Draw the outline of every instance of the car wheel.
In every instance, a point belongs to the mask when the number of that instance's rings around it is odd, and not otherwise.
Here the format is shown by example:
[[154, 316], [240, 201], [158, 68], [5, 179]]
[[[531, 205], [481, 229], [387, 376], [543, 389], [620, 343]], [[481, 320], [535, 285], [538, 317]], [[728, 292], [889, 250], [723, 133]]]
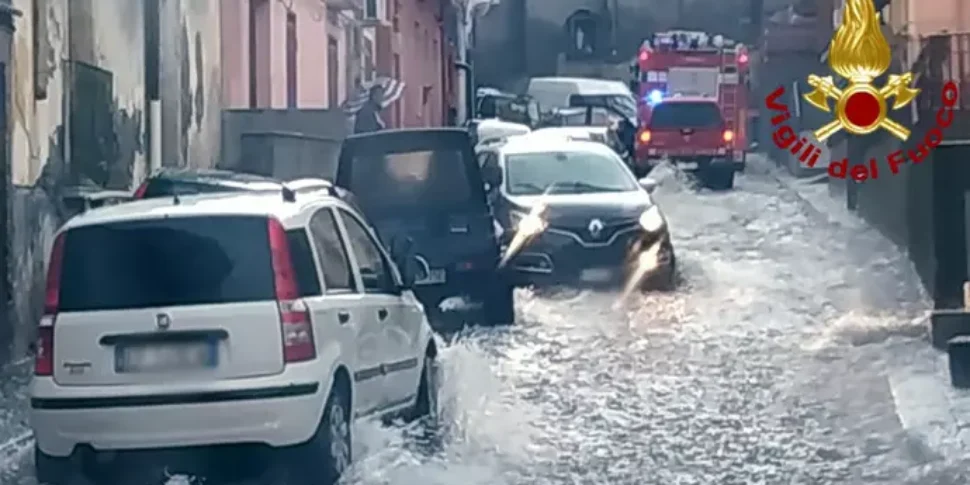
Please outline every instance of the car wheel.
[[284, 458], [270, 469], [263, 483], [275, 485], [316, 485], [321, 484], [330, 485], [336, 483], [350, 466], [352, 459], [352, 446], [350, 400], [347, 389], [338, 382], [331, 391], [326, 403], [323, 415], [312, 438], [307, 442], [284, 452]]
[[424, 420], [429, 430], [436, 430], [439, 423], [439, 401], [440, 379], [440, 369], [436, 358], [431, 355], [425, 355], [423, 366], [417, 393], [417, 400], [410, 417], [411, 421]]
[[486, 292], [485, 296], [482, 301], [484, 317], [488, 325], [503, 325], [515, 323], [514, 296], [514, 286], [507, 284], [502, 280], [493, 284]]
[[84, 483], [80, 476], [82, 470], [75, 470], [70, 458], [55, 457], [44, 453], [35, 443], [34, 448], [35, 476], [39, 485], [67, 485], [77, 483]]

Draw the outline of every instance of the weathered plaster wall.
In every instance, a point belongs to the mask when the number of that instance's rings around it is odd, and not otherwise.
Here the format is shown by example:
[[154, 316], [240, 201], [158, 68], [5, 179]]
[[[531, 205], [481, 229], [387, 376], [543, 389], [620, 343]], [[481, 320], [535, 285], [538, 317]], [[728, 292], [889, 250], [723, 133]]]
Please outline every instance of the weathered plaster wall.
[[[144, 84], [145, 75], [143, 3], [130, 0], [70, 0], [69, 4], [71, 29], [70, 48], [75, 78], [71, 108], [78, 121], [73, 127], [75, 138], [83, 134], [95, 140], [73, 140], [70, 166], [73, 180], [90, 180], [98, 185], [116, 188], [130, 188], [136, 175], [143, 172], [146, 158], [145, 119], [146, 114]], [[94, 121], [96, 132], [86, 132], [81, 120]], [[105, 76], [111, 76], [107, 94], [100, 83]]]
[[64, 88], [68, 38], [68, 3], [55, 0], [16, 0], [13, 5], [24, 14], [16, 22], [17, 29], [14, 41], [14, 72], [11, 78], [10, 102], [11, 176], [13, 187], [10, 203], [10, 220], [13, 232], [7, 235], [12, 255], [9, 279], [12, 287], [11, 329], [5, 329], [4, 334], [12, 336], [12, 341], [3, 347], [10, 352], [5, 356], [17, 358], [25, 354], [34, 337], [34, 327], [43, 299], [44, 272], [46, 255], [52, 243], [52, 236], [60, 222], [54, 196], [63, 182], [65, 173]]
[[[326, 19], [327, 13], [323, 3], [318, 0], [265, 0], [257, 9], [256, 28], [257, 47], [256, 58], [257, 106], [264, 108], [286, 108], [286, 82], [285, 45], [286, 16], [289, 8], [296, 15], [297, 45], [297, 104], [299, 108], [328, 108], [328, 69], [327, 40], [329, 26]], [[250, 108], [250, 96], [249, 10], [241, 0], [220, 0], [222, 48], [222, 79], [224, 106], [228, 109]]]
[[163, 165], [203, 167], [213, 167], [219, 162], [220, 112], [223, 103], [220, 26], [220, 6], [218, 2], [179, 0], [160, 0], [158, 4], [159, 12], [159, 46], [160, 96], [162, 107], [161, 131]]

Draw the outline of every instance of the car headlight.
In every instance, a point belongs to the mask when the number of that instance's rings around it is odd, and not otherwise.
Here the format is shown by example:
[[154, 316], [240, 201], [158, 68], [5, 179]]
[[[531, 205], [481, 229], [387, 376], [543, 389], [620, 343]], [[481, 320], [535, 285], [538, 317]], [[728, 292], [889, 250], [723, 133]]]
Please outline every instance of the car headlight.
[[520, 234], [526, 237], [536, 235], [544, 231], [547, 227], [547, 223], [543, 217], [544, 212], [541, 208], [537, 208], [527, 213], [514, 211], [510, 211], [510, 222], [513, 230], [516, 234]]
[[643, 229], [649, 232], [656, 232], [662, 229], [665, 225], [665, 221], [660, 211], [658, 206], [654, 205], [645, 211], [639, 218], [639, 222]]

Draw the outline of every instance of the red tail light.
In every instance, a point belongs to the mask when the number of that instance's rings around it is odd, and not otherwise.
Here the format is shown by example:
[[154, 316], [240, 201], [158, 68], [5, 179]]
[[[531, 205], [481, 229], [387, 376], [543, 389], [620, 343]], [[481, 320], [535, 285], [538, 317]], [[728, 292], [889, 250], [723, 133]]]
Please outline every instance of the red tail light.
[[35, 376], [51, 376], [53, 372], [54, 332], [54, 326], [59, 306], [59, 292], [64, 253], [65, 233], [60, 233], [55, 240], [51, 252], [47, 275], [45, 300], [43, 314], [39, 323], [36, 346], [35, 367]]
[[300, 292], [292, 260], [285, 230], [277, 219], [269, 219], [268, 229], [275, 288], [280, 316], [284, 362], [290, 363], [310, 360], [316, 358], [316, 352], [312, 324], [308, 308], [300, 296]]
[[652, 133], [648, 130], [642, 130], [638, 136], [638, 140], [640, 144], [645, 145], [649, 143], [651, 141], [652, 137]]
[[138, 187], [134, 193], [133, 198], [137, 200], [138, 199], [143, 199], [147, 191], [148, 185], [148, 181], [146, 181]]
[[645, 50], [641, 50], [639, 54], [639, 58], [638, 56], [640, 62], [646, 62], [649, 58], [649, 52]]
[[725, 130], [723, 133], [722, 137], [724, 141], [724, 142], [729, 143], [733, 142], [735, 135], [733, 131], [731, 130]]

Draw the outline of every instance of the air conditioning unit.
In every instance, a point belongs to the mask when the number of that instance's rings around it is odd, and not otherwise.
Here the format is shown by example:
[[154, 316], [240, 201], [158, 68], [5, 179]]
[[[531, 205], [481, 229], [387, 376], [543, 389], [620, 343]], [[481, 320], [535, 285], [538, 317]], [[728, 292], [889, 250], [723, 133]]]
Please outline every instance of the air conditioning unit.
[[389, 22], [387, 8], [387, 0], [363, 0], [363, 14], [361, 24], [365, 26], [385, 25]]

